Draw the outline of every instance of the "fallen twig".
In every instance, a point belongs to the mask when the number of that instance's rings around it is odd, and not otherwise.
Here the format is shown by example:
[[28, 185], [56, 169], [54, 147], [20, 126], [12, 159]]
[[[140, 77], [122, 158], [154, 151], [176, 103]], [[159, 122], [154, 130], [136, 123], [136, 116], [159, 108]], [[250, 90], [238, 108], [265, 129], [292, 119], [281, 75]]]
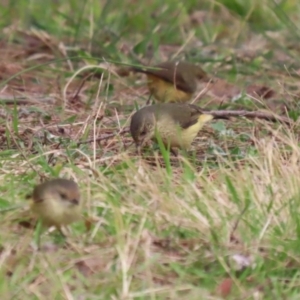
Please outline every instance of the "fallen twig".
[[290, 125], [294, 122], [293, 120], [287, 117], [277, 116], [274, 114], [269, 113], [260, 111], [256, 111], [236, 110], [214, 110], [212, 111], [203, 111], [203, 113], [212, 114], [210, 115], [221, 117], [240, 117], [253, 118], [257, 118], [267, 120], [273, 122], [280, 122], [285, 124]]

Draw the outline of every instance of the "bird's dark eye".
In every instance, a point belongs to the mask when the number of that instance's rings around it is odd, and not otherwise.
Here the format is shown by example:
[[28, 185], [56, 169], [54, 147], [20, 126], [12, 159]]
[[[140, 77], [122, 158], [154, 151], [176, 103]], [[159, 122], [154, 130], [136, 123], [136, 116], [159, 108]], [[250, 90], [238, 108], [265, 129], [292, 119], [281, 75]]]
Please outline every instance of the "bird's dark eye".
[[60, 197], [65, 200], [66, 198], [67, 200], [67, 195], [63, 193], [60, 193]]
[[141, 131], [140, 134], [141, 136], [146, 135], [147, 131], [145, 130]]

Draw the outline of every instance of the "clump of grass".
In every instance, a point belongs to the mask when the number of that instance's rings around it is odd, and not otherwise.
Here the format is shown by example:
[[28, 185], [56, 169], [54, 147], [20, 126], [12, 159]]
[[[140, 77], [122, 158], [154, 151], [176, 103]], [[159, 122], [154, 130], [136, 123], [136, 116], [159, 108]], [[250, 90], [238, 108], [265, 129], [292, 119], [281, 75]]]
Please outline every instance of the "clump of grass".
[[[201, 173], [189, 166], [189, 172], [193, 172], [193, 178], [185, 176], [185, 166], [179, 167], [171, 174], [162, 167], [153, 168], [140, 160], [133, 160], [124, 153], [121, 159], [122, 164], [114, 164], [108, 173], [96, 167], [97, 176], [84, 177], [85, 167], [80, 171], [70, 165], [69, 170], [81, 185], [82, 194], [86, 202], [85, 215], [95, 221], [91, 232], [86, 232], [83, 224], [76, 224], [70, 241], [75, 245], [75, 249], [58, 248], [54, 253], [46, 248], [33, 256], [28, 243], [33, 232], [21, 228], [11, 231], [14, 214], [5, 217], [1, 229], [7, 228], [2, 235], [3, 258], [2, 279], [10, 286], [14, 283], [23, 288], [6, 294], [17, 297], [20, 293], [61, 297], [69, 293], [74, 296], [83, 293], [97, 294], [106, 297], [114, 295], [118, 298], [139, 296], [144, 297], [152, 296], [163, 299], [167, 295], [181, 295], [182, 290], [191, 293], [199, 288], [210, 294], [228, 273], [238, 284], [239, 289], [234, 289], [236, 295], [246, 295], [262, 283], [265, 285], [262, 293], [268, 294], [271, 278], [276, 281], [278, 297], [296, 289], [293, 282], [287, 283], [282, 281], [297, 265], [297, 231], [298, 226], [297, 201], [299, 194], [299, 169], [295, 161], [299, 155], [298, 147], [293, 138], [283, 133], [275, 132], [273, 137], [255, 141], [258, 152], [258, 156], [245, 159], [243, 163], [226, 161], [220, 162], [217, 170], [212, 171], [204, 165]], [[251, 259], [251, 265], [243, 271], [245, 275], [241, 277], [233, 267], [231, 259], [235, 253]], [[233, 234], [232, 228], [245, 206], [247, 209]], [[290, 268], [279, 271], [282, 264], [290, 264]], [[51, 235], [42, 237], [46, 246]], [[20, 240], [15, 239], [23, 230], [24, 238]], [[7, 277], [7, 270], [11, 270], [12, 277]], [[18, 267], [11, 265], [15, 258]], [[285, 155], [282, 148], [290, 149]], [[247, 282], [250, 274], [253, 282]], [[23, 276], [25, 269], [28, 276]], [[68, 175], [61, 172], [60, 176]], [[63, 170], [68, 170], [67, 164]]]

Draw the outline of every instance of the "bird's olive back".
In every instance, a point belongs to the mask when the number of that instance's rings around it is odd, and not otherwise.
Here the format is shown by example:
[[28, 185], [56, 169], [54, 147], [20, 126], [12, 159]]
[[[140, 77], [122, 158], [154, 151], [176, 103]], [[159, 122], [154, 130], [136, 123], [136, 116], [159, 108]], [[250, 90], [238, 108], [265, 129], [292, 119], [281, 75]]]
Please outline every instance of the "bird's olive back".
[[[183, 91], [186, 93], [194, 93], [197, 87], [197, 80], [202, 79], [207, 77], [206, 72], [199, 66], [189, 62], [183, 61], [167, 61], [153, 66], [158, 69], [144, 68], [133, 68], [133, 70], [157, 77], [170, 83], [178, 89]], [[154, 84], [153, 83], [152, 87], [160, 88]], [[150, 79], [153, 81], [153, 78]]]
[[177, 87], [182, 90], [187, 92], [192, 93], [196, 90], [197, 86], [197, 80], [203, 78], [207, 75], [206, 74], [201, 68], [201, 67], [189, 62], [183, 61], [181, 61], [176, 63], [174, 61], [171, 68], [169, 69], [173, 71], [171, 71], [169, 80], [172, 81], [176, 80], [175, 81]]

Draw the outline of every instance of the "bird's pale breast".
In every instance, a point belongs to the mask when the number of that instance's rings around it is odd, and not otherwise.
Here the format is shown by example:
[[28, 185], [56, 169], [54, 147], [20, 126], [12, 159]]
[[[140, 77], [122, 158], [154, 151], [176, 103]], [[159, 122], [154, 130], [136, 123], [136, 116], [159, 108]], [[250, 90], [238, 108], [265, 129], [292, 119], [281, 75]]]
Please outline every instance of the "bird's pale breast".
[[54, 198], [45, 198], [42, 202], [38, 203], [34, 203], [32, 206], [32, 211], [40, 217], [45, 224], [45, 225], [50, 226], [54, 225], [63, 226], [71, 223], [79, 219], [80, 211], [80, 205], [74, 205], [65, 200], [58, 199]]

